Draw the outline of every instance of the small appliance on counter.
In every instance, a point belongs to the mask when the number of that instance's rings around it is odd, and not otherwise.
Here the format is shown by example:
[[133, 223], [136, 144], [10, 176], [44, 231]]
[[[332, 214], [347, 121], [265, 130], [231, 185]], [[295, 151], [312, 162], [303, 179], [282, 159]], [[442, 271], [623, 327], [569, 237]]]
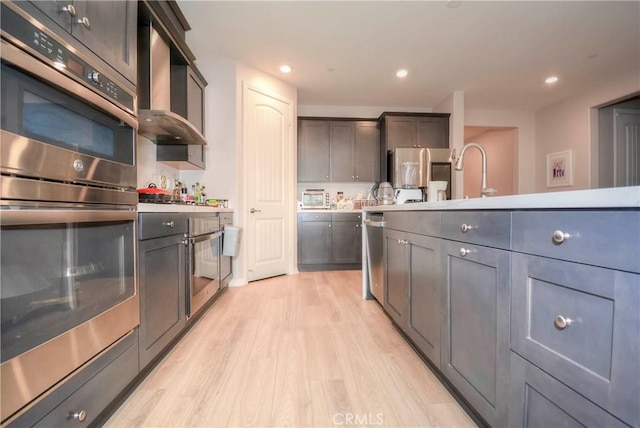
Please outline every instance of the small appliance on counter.
[[418, 187], [418, 182], [419, 162], [403, 162], [401, 165], [401, 188], [397, 188], [395, 191], [395, 204], [403, 204], [411, 202], [423, 202], [423, 190]]
[[379, 205], [389, 205], [394, 203], [394, 191], [391, 183], [387, 182], [383, 182], [373, 186], [372, 191], [372, 195], [377, 201]]
[[[423, 201], [428, 194], [428, 188], [433, 181], [443, 181], [447, 183], [444, 199], [452, 199], [452, 191], [455, 187], [454, 163], [455, 159], [455, 150], [442, 148], [396, 148], [388, 153], [389, 177], [396, 192], [396, 203], [419, 200]], [[421, 196], [417, 195], [416, 189], [421, 191]]]
[[321, 189], [308, 189], [302, 192], [302, 209], [330, 209], [330, 193]]

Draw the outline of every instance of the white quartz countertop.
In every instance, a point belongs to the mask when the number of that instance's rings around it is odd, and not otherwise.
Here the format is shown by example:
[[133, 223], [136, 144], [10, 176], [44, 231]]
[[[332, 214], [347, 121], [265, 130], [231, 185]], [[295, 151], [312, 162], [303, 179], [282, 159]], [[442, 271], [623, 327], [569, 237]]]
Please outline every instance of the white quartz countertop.
[[186, 212], [184, 213], [193, 212], [206, 212], [210, 213], [223, 212], [233, 212], [234, 210], [230, 208], [220, 208], [208, 206], [180, 204], [165, 204], [143, 203], [138, 203], [138, 212], [149, 212], [147, 213], [156, 212], [168, 212], [177, 213]]
[[544, 193], [465, 199], [431, 202], [425, 202], [396, 205], [383, 205], [363, 207], [363, 211], [368, 212], [393, 211], [447, 210], [471, 210], [526, 209], [568, 209], [591, 208], [640, 208], [640, 186], [625, 187]]

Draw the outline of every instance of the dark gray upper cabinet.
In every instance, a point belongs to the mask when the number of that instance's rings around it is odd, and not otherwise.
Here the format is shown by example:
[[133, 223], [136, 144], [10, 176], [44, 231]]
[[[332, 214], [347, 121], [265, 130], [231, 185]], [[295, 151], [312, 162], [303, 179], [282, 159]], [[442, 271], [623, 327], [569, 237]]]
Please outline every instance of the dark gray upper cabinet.
[[377, 121], [357, 121], [355, 124], [356, 128], [355, 141], [355, 157], [354, 162], [355, 180], [363, 182], [375, 182], [379, 181], [379, 166], [380, 160], [379, 156], [380, 138], [380, 133]]
[[444, 292], [445, 298], [441, 370], [448, 379], [490, 426], [506, 426], [509, 382], [509, 369], [510, 255], [508, 251], [461, 242], [442, 240]]
[[32, 1], [34, 5], [86, 47], [130, 81], [135, 84], [137, 79], [136, 67], [137, 53], [137, 2], [129, 0], [117, 1], [75, 1]]
[[298, 182], [322, 182], [329, 181], [330, 177], [330, 161], [329, 154], [330, 142], [329, 121], [305, 120], [298, 120]]
[[398, 148], [449, 148], [449, 113], [394, 113], [384, 112], [379, 119], [381, 127], [380, 166], [380, 180], [385, 181], [387, 177], [387, 164], [386, 160], [388, 151]]
[[355, 123], [344, 121], [329, 121], [330, 129], [330, 143], [329, 147], [330, 165], [330, 181], [335, 182], [346, 182], [354, 180], [355, 176], [354, 171], [355, 154], [354, 150], [356, 138], [355, 137]]
[[298, 182], [350, 182], [354, 181], [373, 182], [378, 180], [379, 160], [379, 132], [376, 121], [308, 119], [299, 119], [298, 124]]

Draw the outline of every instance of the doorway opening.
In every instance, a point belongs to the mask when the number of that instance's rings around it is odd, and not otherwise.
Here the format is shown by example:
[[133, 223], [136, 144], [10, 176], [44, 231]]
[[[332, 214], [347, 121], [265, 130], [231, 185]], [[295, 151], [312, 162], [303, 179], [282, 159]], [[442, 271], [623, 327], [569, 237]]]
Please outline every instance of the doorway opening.
[[595, 108], [597, 115], [597, 132], [592, 151], [594, 159], [592, 163], [593, 187], [602, 188], [630, 186], [640, 185], [640, 92]]
[[[485, 150], [487, 154], [487, 180], [488, 186], [497, 189], [495, 196], [518, 195], [518, 128], [512, 127], [464, 126], [464, 144], [474, 142], [480, 144]], [[470, 150], [465, 153], [463, 177], [463, 195], [473, 198], [481, 197], [481, 153], [476, 150]]]

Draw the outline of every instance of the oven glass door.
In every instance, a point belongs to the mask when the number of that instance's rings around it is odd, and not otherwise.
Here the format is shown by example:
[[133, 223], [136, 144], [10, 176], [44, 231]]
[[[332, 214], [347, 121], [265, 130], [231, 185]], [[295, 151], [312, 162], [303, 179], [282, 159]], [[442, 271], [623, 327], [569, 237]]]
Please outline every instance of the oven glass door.
[[135, 292], [135, 240], [134, 219], [126, 220], [90, 222], [64, 222], [48, 224], [38, 224], [2, 225], [2, 238], [0, 243], [1, 309], [1, 360], [5, 362], [54, 338], [82, 324], [133, 296]]
[[111, 115], [107, 114], [66, 91], [41, 81], [4, 62], [1, 71], [1, 126], [3, 130], [34, 140], [76, 152], [128, 165], [134, 165], [135, 131], [131, 126]]
[[[222, 241], [222, 231], [216, 231], [190, 238], [189, 255], [188, 259], [189, 265], [189, 298], [187, 311], [189, 316], [194, 315], [201, 307], [215, 295], [220, 288], [220, 261]], [[211, 220], [210, 229], [216, 230], [219, 224], [217, 218]], [[208, 219], [198, 219], [205, 228]]]

